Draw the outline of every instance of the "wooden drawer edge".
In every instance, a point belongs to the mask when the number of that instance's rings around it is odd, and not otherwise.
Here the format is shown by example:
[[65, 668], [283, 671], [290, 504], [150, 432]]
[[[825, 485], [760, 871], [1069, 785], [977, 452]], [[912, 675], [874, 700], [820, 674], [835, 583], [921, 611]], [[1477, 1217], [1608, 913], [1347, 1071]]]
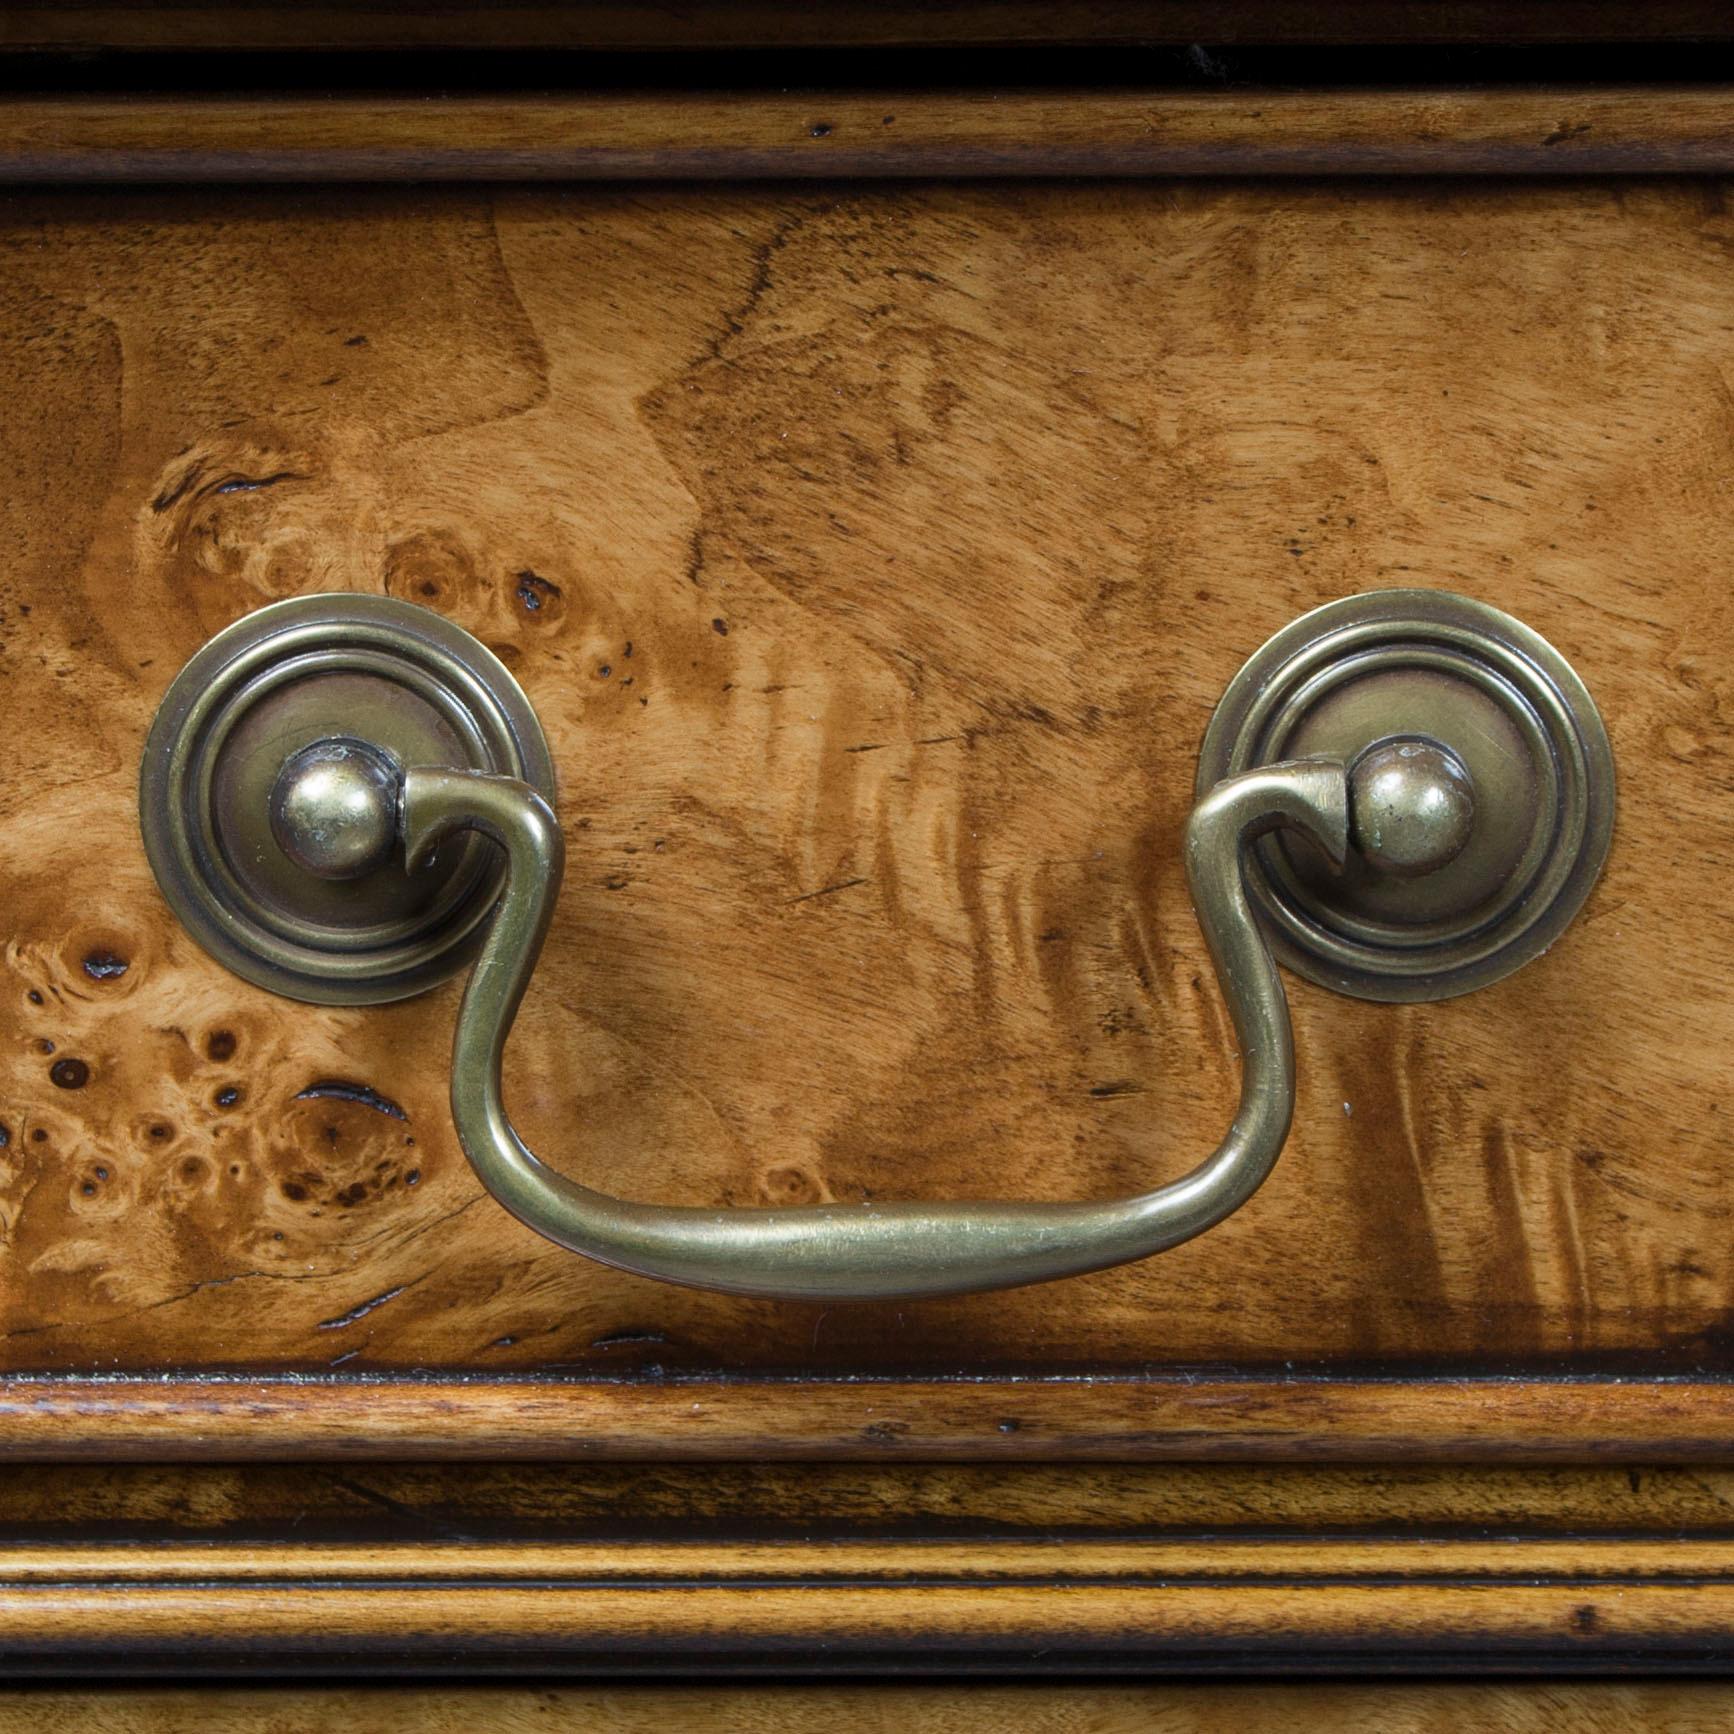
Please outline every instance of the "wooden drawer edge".
[[1718, 1461], [1734, 1455], [1734, 1380], [1593, 1378], [1070, 1378], [937, 1381], [424, 1379], [411, 1377], [43, 1377], [0, 1380], [0, 1456], [13, 1461], [543, 1458], [743, 1459], [782, 1458], [884, 1459], [1011, 1458], [1082, 1461], [1233, 1460]]
[[1069, 1674], [1722, 1671], [1734, 1649], [1734, 1550], [1726, 1473], [1682, 1470], [1103, 1466], [565, 1465], [17, 1469], [0, 1483], [0, 1664], [9, 1676], [463, 1673], [526, 1670], [589, 1674]]
[[1734, 168], [1734, 88], [1704, 87], [1413, 90], [697, 93], [247, 98], [73, 96], [0, 102], [0, 181], [16, 184], [214, 182], [717, 180], [967, 177], [1723, 173]]
[[248, 1544], [166, 1547], [10, 1549], [0, 1556], [0, 1661], [10, 1678], [77, 1673], [485, 1673], [508, 1668], [618, 1675], [772, 1671], [783, 1674], [1009, 1672], [1336, 1674], [1373, 1671], [1725, 1671], [1734, 1655], [1734, 1541], [1698, 1542], [1689, 1568], [1657, 1565], [1657, 1543], [1613, 1538], [1582, 1549], [1573, 1569], [1557, 1570], [1545, 1545], [1490, 1538], [1441, 1565], [1411, 1539], [1318, 1541], [1306, 1560], [1247, 1547], [1231, 1562], [1169, 1561], [1173, 1543], [1144, 1543], [1139, 1569], [1097, 1570], [1090, 1544], [1029, 1539], [931, 1551], [915, 1540], [892, 1550], [901, 1560], [858, 1568], [847, 1545], [786, 1543], [769, 1562], [764, 1547], [715, 1541], [639, 1562], [630, 1543], [559, 1551], [520, 1543], [362, 1550], [309, 1547], [287, 1534]]

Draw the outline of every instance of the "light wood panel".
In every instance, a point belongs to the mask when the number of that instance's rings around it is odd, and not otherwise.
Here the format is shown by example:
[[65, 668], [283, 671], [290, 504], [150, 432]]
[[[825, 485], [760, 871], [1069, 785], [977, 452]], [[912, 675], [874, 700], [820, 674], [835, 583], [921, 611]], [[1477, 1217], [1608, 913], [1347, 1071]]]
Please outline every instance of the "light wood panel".
[[[5, 207], [0, 618], [7, 940], [0, 1051], [4, 1352], [10, 1372], [534, 1373], [575, 1378], [584, 1439], [664, 1448], [674, 1407], [754, 1395], [768, 1433], [882, 1449], [958, 1398], [974, 1418], [947, 1448], [1017, 1448], [1021, 1406], [924, 1379], [1034, 1378], [1043, 1422], [1136, 1450], [1143, 1375], [1179, 1367], [1157, 1433], [1207, 1449], [1229, 1372], [1329, 1374], [1726, 1373], [1730, 1286], [1725, 1070], [1731, 999], [1726, 436], [1734, 323], [1720, 186], [1150, 186], [16, 196]], [[198, 953], [157, 901], [136, 837], [132, 789], [143, 728], [174, 669], [215, 628], [277, 595], [379, 588], [443, 610], [500, 649], [541, 709], [559, 760], [572, 870], [547, 958], [509, 1059], [508, 1096], [526, 1134], [571, 1173], [647, 1197], [740, 1204], [820, 1198], [1103, 1195], [1175, 1174], [1215, 1138], [1232, 1105], [1235, 1061], [1183, 891], [1176, 843], [1208, 709], [1246, 652], [1308, 605], [1390, 583], [1444, 585], [1506, 605], [1559, 644], [1603, 704], [1623, 776], [1620, 828], [1606, 882], [1555, 953], [1500, 988], [1446, 1006], [1381, 1009], [1292, 984], [1303, 1083], [1293, 1145], [1260, 1197], [1212, 1235], [1145, 1265], [1007, 1297], [825, 1311], [692, 1295], [599, 1270], [540, 1242], [485, 1199], [454, 1145], [443, 1100], [453, 994], [361, 1013], [292, 1006], [245, 987]], [[1598, 1391], [1670, 1433], [1722, 1438], [1719, 1386], [1514, 1386], [1564, 1437], [1617, 1449]], [[61, 1448], [107, 1439], [100, 1419], [138, 1394], [86, 1384], [47, 1398]], [[1499, 1448], [1498, 1429], [1439, 1384], [1418, 1447]], [[452, 1384], [401, 1387], [428, 1449], [485, 1415]], [[230, 1436], [247, 1412], [215, 1389], [203, 1430]], [[361, 1419], [396, 1399], [351, 1385], [334, 1410]], [[860, 1375], [910, 1380], [878, 1417]], [[1286, 1449], [1318, 1443], [1289, 1413], [1271, 1427]]]

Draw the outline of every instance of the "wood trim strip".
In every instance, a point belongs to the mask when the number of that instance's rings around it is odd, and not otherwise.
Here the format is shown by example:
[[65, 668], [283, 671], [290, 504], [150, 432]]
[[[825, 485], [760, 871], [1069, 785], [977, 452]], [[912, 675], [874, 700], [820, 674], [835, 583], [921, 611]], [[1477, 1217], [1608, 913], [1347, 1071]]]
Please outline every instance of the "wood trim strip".
[[1734, 87], [1411, 91], [939, 93], [792, 93], [326, 98], [71, 97], [0, 102], [0, 180], [14, 184], [236, 182], [840, 179], [914, 177], [1724, 173], [1734, 169]]
[[491, 1734], [809, 1734], [835, 1734], [838, 1729], [917, 1734], [1152, 1734], [1240, 1734], [1248, 1728], [1310, 1734], [1396, 1729], [1408, 1734], [1459, 1734], [1466, 1729], [1512, 1734], [1556, 1734], [1572, 1728], [1603, 1734], [1704, 1734], [1734, 1719], [1734, 1687], [1722, 1681], [1509, 1682], [1085, 1683], [768, 1684], [437, 1685], [421, 1689], [411, 1684], [25, 1688], [0, 1694], [0, 1734], [39, 1734], [83, 1728], [113, 1734], [284, 1734], [285, 1730], [367, 1729], [367, 1734], [443, 1734], [484, 1728]]
[[[805, 1541], [744, 1539], [726, 1544], [728, 1571], [773, 1587], [836, 1585], [860, 1588], [973, 1581], [1080, 1585], [1263, 1582], [1324, 1583], [1397, 1573], [1413, 1580], [1469, 1583], [1513, 1574], [1565, 1583], [1620, 1579], [1702, 1585], [1734, 1574], [1734, 1539], [1722, 1538], [1456, 1538], [1322, 1535], [1297, 1537], [1185, 1535], [1158, 1540], [1068, 1540], [1059, 1561], [1037, 1562], [1042, 1540]], [[717, 1542], [690, 1541], [455, 1543], [419, 1540], [384, 1543], [295, 1543], [287, 1558], [274, 1549], [223, 1547], [220, 1573], [230, 1585], [255, 1587], [313, 1581], [369, 1585], [467, 1580], [505, 1585], [610, 1583], [622, 1588], [714, 1583]], [[12, 1545], [0, 1565], [0, 1582], [9, 1587], [143, 1582], [162, 1587], [203, 1583], [214, 1575], [211, 1543], [148, 1544]]]
[[1703, 1466], [1344, 1465], [1245, 1463], [913, 1463], [886, 1458], [872, 1463], [645, 1462], [456, 1463], [66, 1464], [12, 1465], [0, 1479], [0, 1550], [51, 1543], [236, 1542], [291, 1531], [297, 1545], [505, 1541], [588, 1542], [631, 1537], [640, 1547], [718, 1537], [739, 1542], [847, 1540], [860, 1547], [920, 1540], [924, 1548], [969, 1538], [1142, 1543], [1153, 1537], [1302, 1542], [1308, 1537], [1397, 1536], [1446, 1543], [1503, 1535], [1550, 1547], [1608, 1536], [1661, 1538], [1682, 1559], [1684, 1544], [1734, 1537], [1734, 1469]]
[[506, 1666], [616, 1674], [770, 1670], [806, 1673], [995, 1670], [1049, 1674], [1071, 1671], [1341, 1673], [1381, 1666], [1601, 1672], [1633, 1667], [1726, 1673], [1734, 1656], [1734, 1540], [1700, 1541], [1670, 1565], [1657, 1538], [1586, 1541], [1563, 1558], [1523, 1540], [1489, 1539], [1444, 1549], [1405, 1537], [1314, 1538], [1303, 1551], [1250, 1542], [1149, 1539], [1132, 1549], [1034, 1538], [859, 1551], [846, 1542], [708, 1543], [679, 1551], [624, 1543], [568, 1545], [386, 1543], [366, 1550], [303, 1545], [287, 1534], [249, 1543], [15, 1546], [0, 1556], [0, 1663], [9, 1678], [77, 1672], [484, 1672]]
[[659, 1675], [773, 1670], [805, 1673], [1342, 1672], [1395, 1670], [1728, 1671], [1734, 1531], [1727, 1521], [1730, 1474], [1716, 1470], [977, 1466], [561, 1466], [23, 1468], [0, 1480], [0, 1667], [10, 1679], [29, 1674], [484, 1672], [510, 1668]]
[[255, 1461], [286, 1457], [359, 1460], [554, 1459], [955, 1459], [1317, 1461], [1397, 1460], [1546, 1462], [1727, 1460], [1734, 1451], [1734, 1381], [1609, 1379], [994, 1379], [974, 1381], [438, 1380], [290, 1376], [271, 1378], [90, 1378], [47, 1376], [0, 1380], [0, 1455], [11, 1461]]

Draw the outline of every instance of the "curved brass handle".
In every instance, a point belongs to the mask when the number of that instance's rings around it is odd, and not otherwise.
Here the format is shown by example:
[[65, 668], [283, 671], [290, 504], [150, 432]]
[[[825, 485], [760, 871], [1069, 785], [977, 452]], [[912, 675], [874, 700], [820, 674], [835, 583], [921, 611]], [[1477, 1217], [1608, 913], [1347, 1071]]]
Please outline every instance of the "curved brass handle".
[[[517, 1136], [501, 1102], [501, 1055], [558, 897], [564, 849], [552, 808], [553, 764], [530, 701], [495, 656], [454, 622], [396, 598], [345, 592], [283, 599], [231, 624], [194, 654], [166, 691], [140, 760], [140, 828], [160, 888], [198, 942], [250, 982], [317, 1003], [371, 1004], [422, 991], [480, 950], [456, 1023], [451, 1100], [461, 1144], [487, 1188], [524, 1222], [568, 1249], [649, 1277], [749, 1295], [826, 1301], [964, 1293], [1048, 1280], [1142, 1258], [1200, 1234], [1244, 1203], [1270, 1172], [1291, 1124], [1295, 1074], [1286, 1002], [1272, 956], [1337, 992], [1402, 1003], [1448, 997], [1499, 979], [1545, 951], [1581, 908], [1610, 846], [1614, 800], [1611, 746], [1587, 690], [1560, 654], [1522, 623], [1475, 600], [1430, 590], [1388, 590], [1342, 598], [1280, 629], [1231, 681], [1204, 739], [1185, 848], [1189, 887], [1244, 1056], [1239, 1108], [1222, 1143], [1189, 1174], [1135, 1198], [1089, 1203], [878, 1204], [731, 1210], [633, 1204], [575, 1184], [544, 1165]], [[1306, 834], [1342, 872], [1246, 845], [1278, 827]], [[504, 851], [504, 868], [485, 846], [432, 851], [443, 837], [478, 831]]]
[[1097, 1203], [875, 1203], [794, 1208], [721, 1209], [630, 1203], [576, 1184], [545, 1165], [517, 1136], [501, 1102], [501, 1054], [545, 937], [563, 873], [563, 841], [554, 813], [534, 788], [513, 778], [449, 769], [413, 768], [403, 776], [401, 834], [411, 868], [453, 832], [476, 830], [500, 845], [508, 858], [504, 890], [462, 1001], [454, 1036], [452, 1108], [461, 1145], [488, 1190], [526, 1225], [575, 1252], [650, 1278], [752, 1296], [819, 1301], [914, 1298], [1012, 1287], [1114, 1266], [1172, 1247], [1209, 1229], [1244, 1203], [1268, 1176], [1287, 1136], [1294, 1100], [1294, 1061], [1287, 1005], [1275, 964], [1251, 912], [1242, 879], [1242, 850], [1254, 837], [1284, 826], [1306, 833], [1340, 866], [1349, 842], [1349, 780], [1342, 760], [1320, 758], [1274, 764], [1220, 781], [1199, 799], [1185, 829], [1185, 862], [1191, 894], [1237, 1033], [1244, 1068], [1238, 1112], [1220, 1146], [1191, 1172], [1147, 1194]]

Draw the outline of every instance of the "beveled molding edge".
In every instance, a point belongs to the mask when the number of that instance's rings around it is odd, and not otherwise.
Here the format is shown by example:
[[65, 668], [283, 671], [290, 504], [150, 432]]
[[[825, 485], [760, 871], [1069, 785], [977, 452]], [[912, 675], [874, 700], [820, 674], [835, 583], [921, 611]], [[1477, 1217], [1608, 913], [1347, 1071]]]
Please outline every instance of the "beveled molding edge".
[[615, 1676], [1069, 1675], [1734, 1672], [1734, 1472], [1689, 1469], [1171, 1465], [568, 1465], [18, 1467], [0, 1480], [0, 1670], [6, 1678], [560, 1674]]
[[1734, 1379], [1593, 1376], [1383, 1377], [1064, 1376], [897, 1379], [663, 1377], [630, 1379], [373, 1375], [42, 1375], [0, 1377], [0, 1462], [360, 1460], [932, 1460], [1372, 1462], [1724, 1462], [1734, 1459]]
[[1249, 1674], [1734, 1672], [1734, 1539], [1671, 1536], [1454, 1538], [1440, 1535], [1170, 1535], [1142, 1538], [707, 1540], [305, 1542], [289, 1531], [244, 1542], [74, 1541], [0, 1548], [0, 1667], [9, 1678], [175, 1674], [182, 1676], [553, 1673], [635, 1675]]
[[0, 183], [19, 185], [457, 181], [471, 182], [680, 180], [1266, 176], [1723, 174], [1734, 170], [1734, 85], [1617, 87], [1263, 90], [822, 91], [326, 96], [73, 95], [0, 100]]

